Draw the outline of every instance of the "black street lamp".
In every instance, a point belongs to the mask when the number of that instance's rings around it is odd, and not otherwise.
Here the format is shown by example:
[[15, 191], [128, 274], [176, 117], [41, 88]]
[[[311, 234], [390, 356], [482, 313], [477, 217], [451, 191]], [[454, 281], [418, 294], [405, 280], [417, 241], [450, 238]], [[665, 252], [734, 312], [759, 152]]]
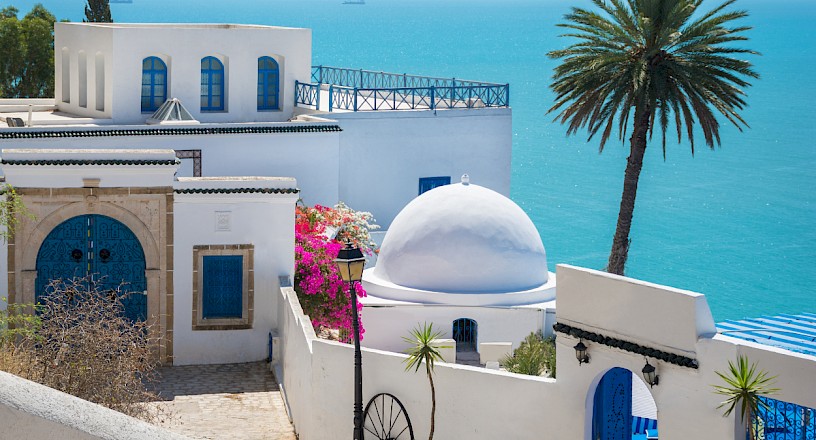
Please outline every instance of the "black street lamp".
[[350, 291], [351, 305], [353, 316], [353, 326], [355, 357], [354, 363], [355, 371], [354, 431], [353, 440], [363, 440], [363, 420], [362, 397], [362, 363], [360, 346], [359, 327], [359, 319], [357, 307], [357, 297], [355, 287], [355, 283], [360, 281], [362, 277], [363, 269], [365, 265], [365, 258], [360, 249], [347, 242], [344, 248], [340, 250], [336, 259], [334, 260], [337, 265], [341, 278], [346, 282], [350, 283]]

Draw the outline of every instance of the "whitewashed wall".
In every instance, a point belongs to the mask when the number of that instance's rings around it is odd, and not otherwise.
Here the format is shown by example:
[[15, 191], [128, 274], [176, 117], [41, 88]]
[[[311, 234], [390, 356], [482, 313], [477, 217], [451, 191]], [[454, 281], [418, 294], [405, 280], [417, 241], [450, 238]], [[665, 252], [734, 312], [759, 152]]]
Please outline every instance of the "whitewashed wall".
[[442, 338], [452, 338], [452, 322], [460, 318], [474, 319], [477, 323], [477, 343], [490, 342], [511, 342], [516, 349], [521, 341], [532, 332], [544, 332], [548, 335], [552, 334], [553, 315], [547, 316], [546, 310], [533, 308], [469, 307], [437, 306], [403, 306], [388, 307], [365, 306], [361, 316], [366, 330], [362, 344], [367, 347], [397, 352], [403, 352], [408, 346], [401, 338], [408, 336], [411, 330], [424, 323], [432, 323], [436, 330], [442, 331]]
[[[177, 97], [197, 120], [204, 122], [221, 122], [284, 121], [292, 117], [294, 102], [294, 81], [309, 82], [311, 69], [311, 30], [307, 29], [260, 26], [180, 24], [121, 24], [55, 23], [56, 98], [60, 110], [84, 116], [99, 117], [112, 117], [116, 123], [142, 123], [149, 116], [141, 113], [141, 80], [143, 59], [150, 56], [162, 58], [168, 66], [168, 98]], [[106, 111], [98, 112], [90, 103], [87, 108], [79, 107], [78, 60], [80, 50], [86, 53], [89, 64], [93, 64], [97, 51], [106, 59]], [[224, 112], [200, 112], [201, 59], [207, 56], [215, 56], [225, 62], [226, 90], [226, 103]], [[271, 56], [277, 60], [280, 68], [280, 111], [257, 111], [257, 59], [262, 56]], [[66, 48], [71, 60], [71, 74], [70, 103], [62, 101], [62, 48]], [[90, 75], [95, 69], [88, 67], [88, 90], [95, 90], [95, 76]]]
[[[297, 196], [257, 194], [191, 195], [175, 194], [174, 218], [174, 365], [247, 362], [265, 359], [267, 355], [268, 332], [278, 327], [275, 293], [279, 291], [278, 276], [291, 276], [294, 266], [292, 247], [294, 242], [294, 206]], [[254, 244], [254, 320], [252, 330], [192, 330], [192, 316], [193, 246], [212, 244]], [[215, 211], [230, 211], [232, 220], [231, 230], [215, 232]]]
[[[652, 360], [661, 376], [659, 385], [649, 389], [656, 402], [661, 439], [737, 439], [735, 417], [724, 418], [718, 406], [722, 398], [712, 392], [712, 385], [720, 381], [715, 372], [726, 370], [728, 361], [743, 353], [773, 375], [779, 375], [776, 385], [784, 389], [775, 398], [813, 408], [816, 402], [816, 357], [796, 354], [719, 335], [709, 336], [710, 314], [701, 295], [580, 268], [559, 265], [558, 320], [582, 328], [672, 352], [681, 351], [698, 360], [700, 368], [695, 370]], [[578, 340], [559, 333], [557, 337], [557, 380], [541, 378], [442, 363], [434, 369], [437, 394], [436, 437], [447, 439], [469, 438], [474, 439], [591, 439], [592, 398], [601, 376], [613, 367], [624, 367], [639, 374], [645, 362], [642, 356], [587, 341], [591, 363], [578, 366], [573, 347]], [[290, 288], [284, 288], [279, 295], [281, 358], [276, 368], [297, 432], [303, 440], [351, 437], [353, 393], [353, 350], [351, 346], [317, 339]], [[422, 373], [405, 372], [402, 354], [363, 348], [364, 400], [379, 392], [389, 392], [399, 396], [411, 417], [417, 439], [428, 434], [430, 398], [427, 380]], [[617, 311], [592, 305], [625, 301]], [[592, 326], [601, 322], [616, 325], [605, 328]], [[666, 326], [655, 326], [662, 319]]]
[[[301, 190], [301, 195], [307, 204], [333, 205], [338, 201], [339, 157], [339, 133], [335, 132], [320, 133], [231, 134], [215, 135], [159, 136], [81, 137], [15, 139], [13, 143], [9, 141], [0, 141], [0, 147], [10, 148], [51, 149], [61, 148], [66, 149], [78, 148], [99, 149], [124, 148], [128, 149], [171, 148], [176, 150], [197, 149], [202, 150], [202, 168], [204, 176], [290, 176], [296, 178]], [[265, 126], [313, 126], [326, 124], [261, 124]], [[44, 131], [52, 131], [60, 129], [44, 129]]]
[[488, 108], [484, 109], [421, 111], [388, 111], [345, 113], [332, 113], [324, 116], [338, 121], [344, 130], [340, 137], [340, 199], [356, 209], [374, 212], [379, 224], [387, 226], [405, 205], [418, 195], [418, 178], [424, 177], [450, 176], [452, 184], [458, 182], [463, 173], [469, 174], [472, 182], [509, 196], [512, 141], [512, 109]]

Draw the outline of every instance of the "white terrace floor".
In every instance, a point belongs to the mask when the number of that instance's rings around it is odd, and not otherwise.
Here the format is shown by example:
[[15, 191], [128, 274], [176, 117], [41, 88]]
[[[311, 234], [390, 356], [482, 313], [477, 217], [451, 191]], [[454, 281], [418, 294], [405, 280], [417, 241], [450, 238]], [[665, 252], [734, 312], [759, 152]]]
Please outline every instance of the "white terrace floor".
[[166, 429], [195, 439], [276, 440], [295, 440], [296, 436], [286, 413], [282, 397], [275, 378], [264, 361], [240, 364], [183, 366], [160, 368], [161, 380], [156, 389], [163, 401], [151, 403], [170, 411], [173, 415], [170, 420], [159, 424]]

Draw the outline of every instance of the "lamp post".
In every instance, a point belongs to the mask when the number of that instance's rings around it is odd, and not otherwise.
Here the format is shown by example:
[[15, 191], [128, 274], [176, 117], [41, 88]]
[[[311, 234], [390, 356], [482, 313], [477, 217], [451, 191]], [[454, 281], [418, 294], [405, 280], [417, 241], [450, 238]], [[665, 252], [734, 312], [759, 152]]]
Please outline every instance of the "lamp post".
[[357, 306], [357, 297], [355, 287], [355, 283], [361, 281], [363, 269], [365, 265], [365, 258], [360, 249], [347, 242], [344, 248], [340, 250], [336, 259], [334, 260], [340, 273], [341, 278], [346, 282], [350, 284], [350, 290], [351, 306], [353, 315], [354, 355], [354, 365], [355, 369], [354, 374], [355, 379], [354, 408], [354, 427], [353, 440], [363, 440], [362, 382], [361, 353], [360, 347], [359, 320]]

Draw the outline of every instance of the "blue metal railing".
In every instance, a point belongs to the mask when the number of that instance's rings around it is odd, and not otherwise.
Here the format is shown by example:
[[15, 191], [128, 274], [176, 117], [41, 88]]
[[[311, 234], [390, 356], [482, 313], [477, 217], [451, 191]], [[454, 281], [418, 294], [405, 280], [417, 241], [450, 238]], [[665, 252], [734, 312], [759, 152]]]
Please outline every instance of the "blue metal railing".
[[463, 80], [419, 76], [321, 66], [313, 66], [311, 75], [312, 83], [304, 83], [296, 82], [295, 104], [320, 109], [320, 90], [327, 90], [329, 99], [328, 111], [338, 110], [357, 111], [470, 108], [495, 107], [509, 107], [509, 84], [500, 84]]

